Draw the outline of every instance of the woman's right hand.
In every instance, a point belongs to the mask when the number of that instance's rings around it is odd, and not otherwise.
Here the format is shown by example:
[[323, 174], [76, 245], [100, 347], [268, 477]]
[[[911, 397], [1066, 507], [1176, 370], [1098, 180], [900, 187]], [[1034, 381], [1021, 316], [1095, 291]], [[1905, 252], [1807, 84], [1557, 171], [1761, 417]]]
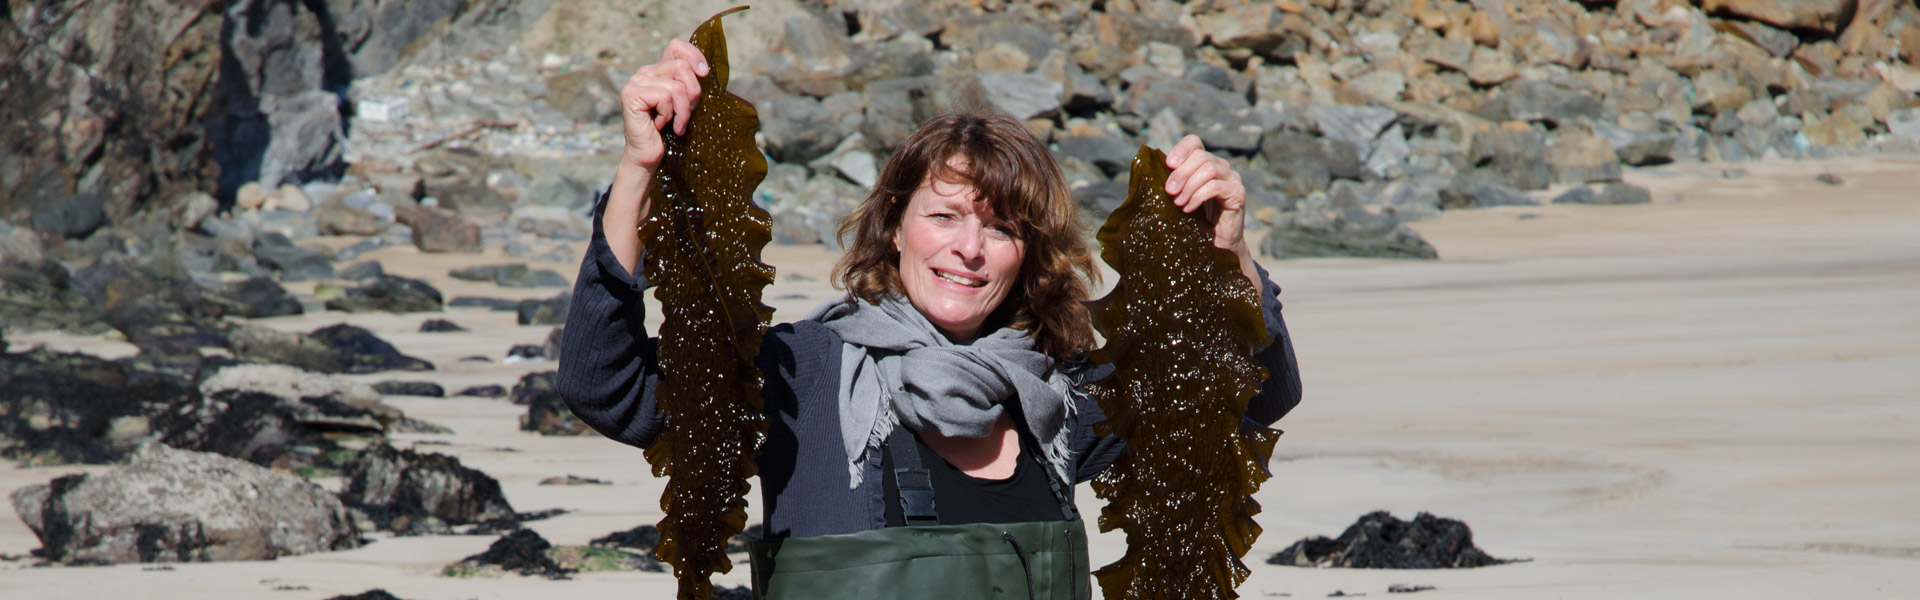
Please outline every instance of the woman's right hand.
[[664, 154], [664, 145], [660, 131], [671, 123], [674, 134], [684, 134], [701, 93], [698, 78], [709, 74], [710, 67], [701, 52], [687, 41], [675, 38], [670, 41], [659, 62], [641, 67], [629, 79], [621, 90], [625, 139], [624, 160], [651, 172], [658, 165]]
[[601, 223], [608, 247], [624, 269], [631, 273], [637, 270], [642, 247], [637, 228], [648, 216], [648, 187], [666, 151], [661, 130], [671, 125], [675, 134], [685, 134], [701, 91], [698, 79], [710, 72], [710, 66], [701, 52], [685, 40], [672, 39], [659, 62], [640, 67], [621, 89], [624, 150], [610, 189]]

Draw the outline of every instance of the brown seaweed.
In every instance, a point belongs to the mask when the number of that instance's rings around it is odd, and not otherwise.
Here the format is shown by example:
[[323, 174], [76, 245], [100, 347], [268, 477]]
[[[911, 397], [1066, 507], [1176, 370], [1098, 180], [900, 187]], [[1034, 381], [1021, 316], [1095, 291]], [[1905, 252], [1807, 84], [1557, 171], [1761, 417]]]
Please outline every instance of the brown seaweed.
[[648, 193], [652, 210], [640, 233], [647, 249], [643, 270], [666, 314], [659, 335], [660, 386], [655, 393], [660, 411], [667, 416], [667, 428], [645, 455], [656, 475], [669, 478], [660, 502], [665, 515], [657, 525], [662, 537], [655, 554], [675, 569], [680, 598], [705, 600], [712, 594], [711, 574], [733, 568], [726, 554], [727, 540], [745, 529], [748, 481], [758, 471], [754, 461], [766, 432], [761, 391], [763, 375], [754, 364], [773, 309], [761, 303], [763, 288], [774, 280], [774, 270], [760, 260], [761, 250], [771, 238], [770, 215], [749, 200], [768, 168], [753, 139], [760, 122], [752, 104], [726, 91], [729, 65], [720, 17], [746, 7], [740, 7], [717, 14], [695, 30], [689, 41], [707, 57], [711, 72], [700, 80], [701, 96], [684, 135], [663, 132], [667, 149]]
[[1212, 244], [1212, 228], [1199, 213], [1183, 214], [1163, 191], [1169, 173], [1163, 152], [1143, 147], [1133, 162], [1128, 197], [1099, 230], [1103, 259], [1119, 273], [1116, 289], [1093, 305], [1093, 322], [1108, 342], [1093, 354], [1097, 361], [1115, 364], [1117, 371], [1088, 390], [1109, 417], [1094, 430], [1101, 435], [1117, 435], [1127, 442], [1127, 451], [1092, 484], [1098, 497], [1109, 500], [1098, 521], [1101, 531], [1124, 530], [1129, 544], [1121, 560], [1095, 571], [1107, 598], [1231, 598], [1250, 572], [1242, 560], [1261, 530], [1252, 517], [1260, 511], [1252, 495], [1267, 477], [1265, 466], [1279, 431], [1243, 425], [1247, 403], [1267, 374], [1251, 356], [1265, 340], [1257, 293], [1240, 269], [1236, 257]]

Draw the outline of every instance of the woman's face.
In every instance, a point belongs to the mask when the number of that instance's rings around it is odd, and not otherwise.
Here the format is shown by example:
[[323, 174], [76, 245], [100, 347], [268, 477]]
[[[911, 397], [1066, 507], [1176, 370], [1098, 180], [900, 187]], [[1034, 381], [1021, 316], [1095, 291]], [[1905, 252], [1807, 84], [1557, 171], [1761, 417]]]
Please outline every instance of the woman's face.
[[[975, 202], [977, 192], [971, 185], [929, 177], [910, 198], [894, 240], [900, 255], [899, 274], [910, 302], [953, 341], [969, 341], [979, 336], [981, 325], [1006, 297], [1019, 276], [1024, 247], [1011, 226], [994, 215], [988, 202]], [[948, 163], [957, 169], [963, 165]]]

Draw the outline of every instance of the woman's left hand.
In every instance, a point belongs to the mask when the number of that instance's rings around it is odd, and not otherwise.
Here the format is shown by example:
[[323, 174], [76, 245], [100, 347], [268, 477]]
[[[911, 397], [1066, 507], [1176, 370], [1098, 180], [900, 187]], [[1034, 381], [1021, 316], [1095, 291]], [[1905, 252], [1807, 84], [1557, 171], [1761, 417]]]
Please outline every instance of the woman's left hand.
[[1174, 195], [1173, 202], [1185, 213], [1203, 209], [1214, 230], [1213, 242], [1216, 247], [1231, 251], [1239, 258], [1243, 272], [1258, 290], [1260, 283], [1245, 237], [1247, 191], [1240, 176], [1225, 159], [1207, 152], [1198, 136], [1186, 135], [1166, 153], [1168, 167], [1173, 169], [1167, 180], [1166, 193]]

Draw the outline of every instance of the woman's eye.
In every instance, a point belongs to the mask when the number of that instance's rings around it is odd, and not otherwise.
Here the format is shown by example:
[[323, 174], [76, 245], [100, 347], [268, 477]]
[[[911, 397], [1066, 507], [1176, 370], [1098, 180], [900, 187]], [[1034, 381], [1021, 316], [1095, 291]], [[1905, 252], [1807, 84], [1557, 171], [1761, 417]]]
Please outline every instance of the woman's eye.
[[949, 221], [954, 219], [955, 215], [948, 213], [936, 213], [929, 215], [929, 218], [940, 221]]
[[995, 225], [987, 227], [987, 230], [992, 237], [999, 240], [1011, 240], [1015, 238], [1014, 233], [1011, 228], [1003, 225]]

